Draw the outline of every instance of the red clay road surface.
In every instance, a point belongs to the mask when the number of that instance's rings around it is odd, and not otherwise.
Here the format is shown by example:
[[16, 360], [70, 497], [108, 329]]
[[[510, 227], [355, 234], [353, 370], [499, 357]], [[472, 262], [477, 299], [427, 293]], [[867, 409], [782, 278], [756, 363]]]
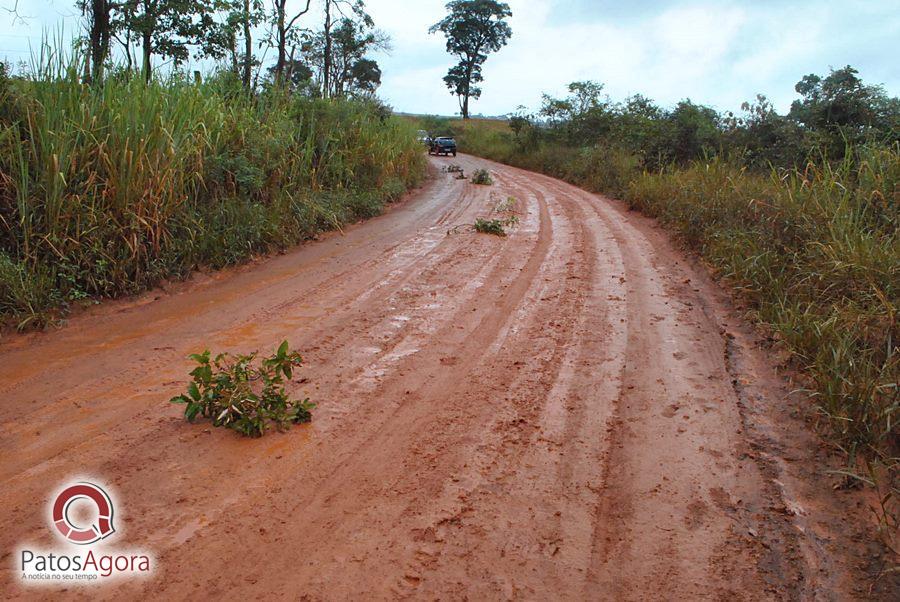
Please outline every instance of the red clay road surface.
[[[42, 598], [56, 590], [19, 584], [17, 547], [58, 545], [46, 517], [53, 493], [73, 476], [90, 476], [111, 487], [118, 503], [112, 547], [151, 549], [158, 569], [149, 578], [67, 589], [67, 596], [85, 599], [442, 599], [453, 600], [843, 599], [884, 595], [884, 579], [870, 591], [879, 562], [863, 494], [831, 491], [824, 452], [800, 416], [809, 401], [793, 400], [769, 357], [717, 287], [650, 222], [615, 203], [550, 178], [468, 157], [431, 162], [492, 169], [494, 186], [477, 186], [437, 170], [428, 184], [384, 215], [285, 254], [85, 311], [62, 329], [0, 340], [1, 592], [11, 597]], [[290, 390], [318, 403], [312, 424], [253, 440], [202, 423], [189, 425], [168, 398], [184, 390], [191, 352], [272, 350], [286, 338], [307, 361]], [[499, 214], [512, 203], [519, 219], [506, 239], [452, 227]]]

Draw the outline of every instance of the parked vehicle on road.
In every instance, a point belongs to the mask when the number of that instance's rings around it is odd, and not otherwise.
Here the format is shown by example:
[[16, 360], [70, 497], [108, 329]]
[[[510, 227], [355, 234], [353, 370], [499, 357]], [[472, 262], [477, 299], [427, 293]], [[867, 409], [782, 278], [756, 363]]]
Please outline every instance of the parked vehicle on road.
[[448, 137], [439, 137], [433, 139], [429, 147], [429, 154], [438, 155], [451, 155], [455, 157], [457, 154], [457, 145], [455, 139]]

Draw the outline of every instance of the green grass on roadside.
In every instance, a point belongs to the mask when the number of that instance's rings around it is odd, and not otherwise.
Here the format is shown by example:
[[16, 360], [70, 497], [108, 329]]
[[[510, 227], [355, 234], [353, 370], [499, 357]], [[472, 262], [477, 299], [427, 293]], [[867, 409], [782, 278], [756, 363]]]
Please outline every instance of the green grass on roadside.
[[258, 254], [286, 248], [325, 230], [379, 213], [383, 206], [423, 178], [425, 161], [411, 125], [388, 115], [376, 103], [345, 100], [322, 101], [271, 93], [248, 98], [234, 81], [217, 77], [199, 85], [176, 78], [146, 84], [138, 77], [110, 76], [101, 86], [83, 86], [74, 67], [47, 60], [32, 78], [0, 78], [0, 319], [24, 327], [41, 325], [79, 299], [121, 296], [143, 290], [167, 278], [185, 276], [199, 267], [221, 268]]

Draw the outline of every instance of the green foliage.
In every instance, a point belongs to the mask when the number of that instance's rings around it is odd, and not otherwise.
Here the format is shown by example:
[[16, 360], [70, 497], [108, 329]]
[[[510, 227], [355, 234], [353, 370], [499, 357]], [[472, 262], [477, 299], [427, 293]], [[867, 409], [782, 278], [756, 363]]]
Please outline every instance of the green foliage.
[[328, 52], [329, 88], [326, 96], [341, 97], [348, 95], [374, 93], [381, 83], [381, 70], [376, 61], [366, 57], [367, 53], [390, 48], [387, 36], [381, 32], [372, 28], [371, 18], [354, 19], [342, 18], [326, 38], [325, 32], [320, 32], [312, 36], [306, 54], [310, 64], [319, 75], [318, 79], [323, 81], [322, 74], [326, 68], [325, 56]]
[[[900, 99], [888, 97], [881, 87], [864, 85], [852, 67], [845, 67], [824, 78], [813, 75], [805, 76], [796, 88], [801, 97], [787, 115], [779, 115], [765, 96], [759, 94], [754, 102], [744, 103], [741, 114], [726, 113], [721, 115], [709, 107], [685, 99], [668, 111], [639, 94], [616, 103], [603, 94], [603, 84], [583, 80], [570, 84], [568, 97], [558, 98], [544, 95], [538, 118], [525, 114], [522, 108], [510, 117], [509, 130], [517, 144], [513, 146], [496, 131], [490, 132], [496, 143], [518, 155], [514, 161], [536, 161], [525, 156], [541, 154], [544, 147], [551, 147], [548, 156], [575, 155], [585, 150], [614, 149], [613, 154], [631, 154], [637, 159], [639, 168], [657, 171], [673, 164], [684, 166], [693, 161], [718, 156], [731, 157], [755, 168], [782, 167], [802, 167], [810, 157], [841, 160], [847, 148], [870, 142], [889, 144], [900, 141]], [[488, 140], [473, 141], [473, 137], [485, 134], [475, 129], [457, 135], [470, 149]], [[557, 170], [574, 171], [562, 165]]]
[[476, 232], [494, 235], [502, 237], [506, 236], [506, 228], [515, 226], [519, 221], [516, 211], [517, 200], [513, 197], [506, 197], [508, 199], [498, 202], [494, 208], [494, 212], [501, 214], [502, 218], [477, 218], [472, 226]]
[[900, 136], [900, 99], [890, 98], [881, 87], [865, 85], [858, 76], [858, 72], [849, 65], [837, 70], [833, 70], [824, 78], [814, 74], [804, 76], [794, 89], [802, 98], [794, 101], [791, 108], [790, 117], [807, 127], [822, 134], [822, 143], [826, 145], [828, 154], [840, 158], [848, 142], [854, 145], [873, 138], [889, 142], [897, 141]]
[[478, 169], [473, 172], [471, 180], [473, 184], [482, 185], [492, 185], [493, 181], [492, 177], [489, 171], [485, 169]]
[[149, 80], [153, 67], [152, 60], [153, 56], [171, 60], [176, 66], [190, 59], [190, 45], [202, 42], [205, 35], [214, 30], [211, 14], [218, 8], [216, 0], [125, 0], [115, 6], [115, 10], [111, 17], [111, 31], [124, 33], [140, 44], [143, 55], [143, 70], [145, 77]]
[[322, 231], [378, 213], [382, 206], [422, 179], [425, 161], [412, 126], [391, 116], [375, 101], [310, 100], [273, 91], [255, 97], [244, 94], [237, 79], [213, 78], [200, 86], [177, 79], [146, 84], [136, 78], [111, 77], [88, 88], [79, 81], [77, 68], [48, 62], [34, 80], [8, 79], [0, 82], [0, 249], [7, 259], [0, 273], [0, 319], [30, 326], [45, 322], [48, 314], [80, 299], [130, 294], [151, 287], [164, 278], [183, 277], [202, 266], [221, 267], [301, 242]]
[[546, 118], [559, 138], [572, 145], [586, 144], [596, 140], [598, 136], [608, 134], [611, 128], [611, 104], [608, 98], [602, 95], [603, 84], [589, 81], [582, 81], [569, 84], [568, 88], [570, 95], [563, 99], [556, 99], [544, 93], [540, 115]]
[[514, 213], [516, 206], [518, 202], [515, 197], [510, 196], [504, 200], [497, 203], [494, 210], [499, 213], [505, 213], [510, 214]]
[[241, 56], [238, 50], [239, 42], [246, 44], [247, 40], [240, 40], [241, 36], [248, 34], [247, 30], [265, 23], [266, 13], [262, 0], [213, 0], [210, 5], [211, 11], [203, 21], [203, 29], [198, 40], [201, 44], [198, 52], [201, 56], [223, 61], [228, 60], [232, 61], [235, 75], [242, 71], [246, 60], [250, 60], [250, 67], [258, 63], [252, 55], [252, 48], [250, 57]]
[[468, 107], [470, 100], [481, 98], [482, 89], [478, 84], [484, 81], [482, 64], [475, 62], [468, 64], [461, 62], [449, 69], [447, 74], [443, 79], [447, 88], [459, 98], [460, 108], [464, 118], [468, 117]]
[[729, 114], [723, 120], [724, 131], [722, 135], [723, 145], [727, 148], [738, 149], [735, 154], [741, 154], [744, 162], [754, 167], [783, 166], [793, 166], [806, 151], [808, 135], [801, 124], [786, 116], [779, 115], [770, 101], [763, 95], [757, 95], [756, 101], [743, 103], [742, 107], [743, 115], [739, 117]]
[[416, 119], [419, 127], [429, 133], [430, 137], [454, 137], [456, 134], [452, 119], [438, 116], [423, 116]]
[[714, 109], [692, 103], [689, 99], [678, 103], [674, 110], [669, 113], [667, 119], [668, 127], [663, 129], [661, 134], [647, 149], [649, 156], [656, 157], [659, 163], [668, 163], [672, 162], [683, 164], [696, 158], [711, 155], [716, 152], [719, 140], [718, 115]]
[[469, 118], [469, 100], [480, 98], [481, 90], [477, 85], [483, 80], [482, 67], [489, 53], [496, 52], [505, 46], [512, 34], [512, 30], [506, 21], [512, 14], [508, 4], [494, 0], [452, 0], [445, 5], [449, 14], [429, 29], [432, 34], [439, 31], [445, 35], [447, 52], [459, 59], [458, 64], [450, 68], [444, 80], [451, 93], [459, 97], [461, 113], [464, 119]]
[[492, 219], [476, 218], [473, 227], [476, 232], [494, 235], [503, 237], [507, 235], [504, 228], [504, 222], [498, 219]]
[[187, 393], [171, 398], [172, 403], [185, 404], [185, 418], [192, 423], [198, 416], [210, 419], [214, 426], [230, 428], [248, 437], [261, 437], [272, 423], [282, 431], [292, 424], [309, 422], [314, 405], [308, 399], [291, 400], [285, 389], [285, 381], [291, 381], [295, 369], [303, 364], [299, 352], [289, 350], [288, 342], [284, 341], [273, 355], [256, 362], [257, 352], [247, 355], [221, 354], [211, 359], [209, 350], [189, 357], [198, 364], [190, 373], [192, 379], [187, 388]]
[[837, 435], [836, 442], [852, 456], [861, 451], [883, 455], [886, 460], [900, 448], [896, 427], [899, 407], [896, 383], [900, 381], [900, 332], [895, 317], [900, 306], [900, 215], [896, 199], [900, 173], [900, 148], [860, 149], [857, 160], [848, 159], [836, 166], [810, 164], [805, 170], [758, 175], [721, 161], [695, 164], [684, 170], [644, 175], [632, 181], [626, 196], [632, 206], [669, 224], [697, 249], [755, 306], [758, 319], [773, 329], [815, 381], [819, 406]]
[[51, 319], [45, 308], [61, 303], [58, 292], [53, 285], [53, 281], [45, 271], [36, 273], [20, 262], [14, 261], [5, 254], [0, 251], [0, 315], [15, 315], [18, 319], [16, 326], [21, 329], [31, 326], [38, 327], [45, 325]]
[[534, 146], [522, 145], [511, 132], [483, 127], [477, 123], [457, 135], [461, 145], [472, 154], [543, 173], [595, 190], [599, 190], [615, 195], [623, 194], [631, 178], [642, 171], [640, 158], [618, 145], [599, 145], [591, 147], [575, 147], [555, 139], [543, 140]]

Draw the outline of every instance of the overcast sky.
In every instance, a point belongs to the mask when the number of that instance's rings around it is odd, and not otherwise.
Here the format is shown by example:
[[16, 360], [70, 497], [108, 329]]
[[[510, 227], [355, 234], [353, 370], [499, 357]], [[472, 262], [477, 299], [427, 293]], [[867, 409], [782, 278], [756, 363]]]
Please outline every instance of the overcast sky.
[[[900, 95], [900, 0], [546, 0], [511, 0], [513, 36], [509, 45], [486, 61], [482, 99], [473, 105], [473, 114], [498, 115], [513, 111], [519, 105], [537, 108], [543, 92], [563, 96], [567, 82], [588, 79], [603, 82], [610, 96], [617, 100], [638, 91], [667, 106], [685, 98], [712, 105], [721, 110], [734, 110], [757, 93], [765, 93], [784, 111], [795, 96], [793, 85], [806, 73], [826, 74], [829, 68], [852, 64], [867, 83], [883, 84], [891, 95]], [[392, 36], [393, 52], [377, 57], [384, 73], [380, 93], [397, 111], [453, 115], [459, 108], [444, 86], [442, 78], [453, 61], [445, 52], [443, 38], [426, 33], [429, 26], [443, 17], [445, 0], [367, 0], [367, 6], [378, 27]], [[27, 58], [29, 45], [39, 41], [43, 30], [56, 28], [65, 20], [69, 33], [78, 26], [72, 0], [19, 0], [19, 12], [27, 19], [23, 24], [0, 12], [0, 57], [13, 62]], [[10, 6], [14, 0], [0, 0], [0, 6]]]

